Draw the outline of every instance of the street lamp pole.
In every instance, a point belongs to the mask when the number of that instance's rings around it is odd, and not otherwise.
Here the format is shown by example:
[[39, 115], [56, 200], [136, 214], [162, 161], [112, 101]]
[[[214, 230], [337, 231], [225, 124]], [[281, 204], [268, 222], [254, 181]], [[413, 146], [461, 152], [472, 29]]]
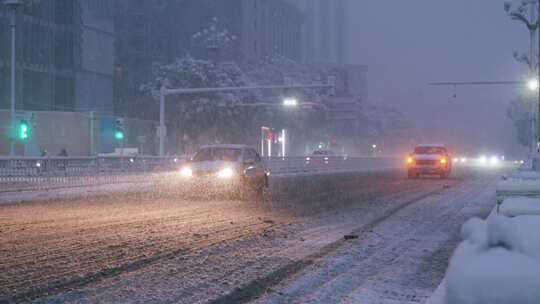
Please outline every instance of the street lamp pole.
[[10, 20], [11, 40], [11, 52], [10, 75], [10, 134], [9, 138], [10, 142], [10, 156], [15, 156], [15, 132], [16, 128], [15, 107], [15, 80], [16, 51], [16, 20], [17, 8], [21, 2], [18, 0], [7, 0], [3, 3], [10, 8], [11, 12]]
[[[538, 152], [538, 144], [540, 141], [540, 87], [538, 90], [537, 113], [538, 117], [537, 118], [537, 127], [536, 129], [537, 137], [535, 145], [535, 151]], [[540, 29], [538, 28], [540, 23], [540, 4], [539, 2], [537, 6], [538, 10], [537, 17], [536, 29], [538, 32], [538, 56], [538, 60], [540, 60]], [[538, 79], [536, 79], [540, 82], [540, 65], [535, 64], [535, 62], [533, 58], [534, 57], [533, 55], [530, 59], [532, 64], [533, 64], [533, 70], [535, 67], [538, 74]]]

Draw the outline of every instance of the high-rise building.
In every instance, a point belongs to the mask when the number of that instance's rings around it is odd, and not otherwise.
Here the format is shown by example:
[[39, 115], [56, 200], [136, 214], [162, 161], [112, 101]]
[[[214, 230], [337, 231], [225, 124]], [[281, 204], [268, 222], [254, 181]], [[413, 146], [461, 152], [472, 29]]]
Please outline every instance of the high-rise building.
[[[89, 111], [112, 112], [112, 107], [114, 27], [112, 21], [111, 0], [49, 0], [36, 2], [20, 7], [17, 18], [16, 71], [16, 109], [21, 110], [54, 111]], [[8, 109], [10, 102], [9, 97], [10, 71], [10, 47], [9, 10], [3, 6], [0, 10], [0, 109]]]
[[305, 17], [305, 23], [302, 30], [302, 46], [303, 52], [302, 57], [302, 61], [308, 63], [323, 63], [342, 64], [347, 63], [347, 47], [348, 23], [347, 16], [348, 4], [347, 0], [286, 0], [291, 4], [295, 6], [301, 10]]
[[[116, 77], [115, 82], [115, 112], [130, 116], [135, 115], [147, 118], [155, 118], [156, 110], [142, 111], [132, 111], [139, 105], [148, 105], [148, 98], [140, 89], [141, 85], [150, 81], [152, 76], [152, 64], [157, 63], [168, 63], [187, 54], [196, 58], [223, 61], [248, 62], [256, 62], [275, 54], [297, 61], [301, 60], [303, 46], [301, 42], [302, 29], [304, 20], [301, 11], [284, 0], [228, 0], [224, 1], [204, 0], [170, 1], [148, 0], [115, 0], [115, 28], [118, 34], [116, 43], [115, 64]], [[227, 31], [234, 40], [225, 46], [212, 42], [211, 36], [204, 44], [197, 38], [197, 34], [209, 29], [215, 27], [216, 32]], [[212, 35], [211, 30], [206, 35]]]

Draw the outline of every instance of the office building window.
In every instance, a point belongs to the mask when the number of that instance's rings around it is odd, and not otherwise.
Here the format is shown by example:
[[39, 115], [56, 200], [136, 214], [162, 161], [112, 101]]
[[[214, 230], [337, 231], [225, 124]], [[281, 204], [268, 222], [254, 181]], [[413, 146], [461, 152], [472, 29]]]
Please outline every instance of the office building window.
[[64, 25], [69, 24], [73, 24], [74, 22], [74, 12], [75, 14], [74, 5], [75, 1], [71, 0], [56, 0], [55, 13], [55, 20], [57, 24], [62, 24]]
[[60, 111], [73, 111], [75, 102], [75, 91], [74, 82], [73, 78], [57, 76], [55, 79], [55, 100], [54, 109]]
[[60, 31], [56, 33], [55, 42], [55, 63], [56, 68], [61, 69], [73, 69], [74, 65], [74, 48], [73, 44], [74, 42], [73, 33], [66, 31]]

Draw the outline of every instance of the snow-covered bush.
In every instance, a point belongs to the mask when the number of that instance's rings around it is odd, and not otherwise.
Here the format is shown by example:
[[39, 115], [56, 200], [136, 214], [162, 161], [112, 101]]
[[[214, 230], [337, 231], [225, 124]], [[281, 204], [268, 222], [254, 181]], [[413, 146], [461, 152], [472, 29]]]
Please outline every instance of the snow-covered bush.
[[492, 216], [486, 221], [475, 219], [468, 221], [462, 228], [462, 236], [464, 240], [457, 248], [451, 260], [446, 279], [446, 288], [445, 303], [450, 304], [505, 304], [509, 303], [518, 304], [527, 304], [540, 303], [540, 236], [537, 232], [540, 228], [540, 216], [521, 216], [510, 218], [499, 216]]

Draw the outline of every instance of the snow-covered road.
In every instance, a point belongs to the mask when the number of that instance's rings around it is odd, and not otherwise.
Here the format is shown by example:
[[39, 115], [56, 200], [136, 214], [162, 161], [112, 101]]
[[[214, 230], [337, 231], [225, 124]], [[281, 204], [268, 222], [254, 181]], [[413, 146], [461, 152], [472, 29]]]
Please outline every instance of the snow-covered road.
[[[462, 170], [455, 173], [455, 177], [447, 181], [437, 179], [405, 180], [403, 172], [391, 171], [362, 173], [338, 189], [341, 196], [322, 186], [323, 191], [301, 195], [302, 191], [290, 192], [290, 197], [281, 197], [267, 202], [199, 200], [184, 200], [167, 191], [123, 194], [116, 193], [104, 196], [28, 203], [0, 205], [0, 301], [15, 302], [34, 300], [38, 302], [99, 302], [112, 303], [135, 302], [180, 303], [234, 303], [251, 301], [278, 303], [303, 302], [332, 303], [338, 301], [362, 303], [420, 303], [438, 284], [446, 267], [447, 259], [455, 245], [459, 226], [469, 217], [486, 213], [494, 204], [492, 186], [496, 173]], [[359, 235], [358, 239], [344, 241], [342, 237], [352, 231]]]
[[271, 292], [258, 299], [255, 303], [352, 303], [373, 304], [386, 303], [391, 304], [424, 303], [441, 282], [450, 256], [459, 241], [459, 229], [466, 220], [472, 217], [486, 217], [495, 204], [494, 175], [482, 174], [468, 178], [465, 183], [457, 183], [446, 189], [436, 192], [401, 209], [376, 225], [361, 228], [353, 232], [358, 238], [346, 242], [332, 253], [314, 261], [310, 266], [272, 288]]

